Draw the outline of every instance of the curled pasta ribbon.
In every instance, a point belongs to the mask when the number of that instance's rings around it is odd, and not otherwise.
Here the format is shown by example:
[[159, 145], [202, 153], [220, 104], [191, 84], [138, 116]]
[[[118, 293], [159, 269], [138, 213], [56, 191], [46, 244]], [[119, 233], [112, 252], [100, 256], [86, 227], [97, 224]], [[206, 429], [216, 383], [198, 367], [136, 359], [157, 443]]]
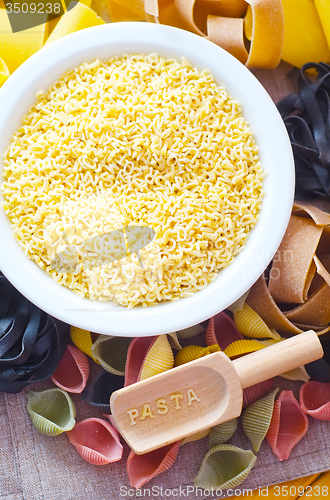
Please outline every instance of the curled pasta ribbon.
[[[246, 300], [247, 304], [260, 316], [270, 329], [275, 329], [281, 333], [291, 335], [310, 329], [314, 330], [320, 335], [327, 332], [330, 328], [330, 310], [329, 306], [330, 294], [330, 254], [329, 250], [330, 236], [329, 214], [322, 209], [322, 204], [315, 202], [295, 202], [292, 215], [284, 237], [274, 257], [269, 273], [269, 278], [264, 274], [252, 287]], [[282, 304], [292, 304], [292, 308], [283, 312], [281, 308]]]
[[328, 0], [282, 0], [285, 23], [285, 30], [282, 57], [283, 60], [298, 68], [311, 61], [324, 61], [329, 62], [330, 58], [330, 53], [326, 36], [329, 40], [329, 25], [326, 18], [326, 11], [329, 11], [329, 4]]
[[159, 13], [158, 2], [158, 0], [144, 0], [144, 8], [146, 13], [152, 16], [154, 16], [158, 17]]
[[[300, 70], [293, 68], [288, 75], [299, 87], [298, 93], [290, 94], [282, 99], [277, 105], [286, 126], [294, 153], [296, 180], [295, 195], [301, 200], [308, 200], [314, 198], [328, 202], [330, 197], [329, 145], [330, 141], [328, 132], [329, 124], [330, 91], [329, 93], [330, 65], [323, 63], [306, 63]], [[309, 78], [308, 74], [311, 70], [317, 74], [316, 78]], [[308, 201], [303, 203], [308, 214], [310, 208]], [[317, 224], [322, 224], [322, 220], [318, 222], [314, 219]], [[330, 56], [322, 60], [330, 60]], [[329, 220], [325, 220], [325, 224], [329, 224]]]
[[[108, 0], [110, 15], [113, 21], [120, 20], [134, 20], [134, 16], [140, 16], [138, 20], [142, 20], [144, 11], [144, 20], [173, 26], [188, 30], [217, 44], [229, 52], [241, 62], [249, 67], [275, 68], [280, 61], [282, 52], [284, 36], [284, 16], [281, 0], [219, 0], [145, 0], [144, 5], [142, 0], [133, 1], [128, 4], [122, 0]], [[250, 34], [251, 44], [247, 52], [244, 34], [244, 24], [248, 25], [246, 31]], [[119, 6], [127, 11], [127, 19], [123, 19], [123, 10], [121, 14], [117, 11]], [[249, 14], [244, 20], [243, 17], [247, 10], [249, 4]]]
[[[297, 303], [303, 303], [307, 298], [308, 290], [315, 272], [315, 265], [313, 262], [313, 255], [315, 254], [322, 232], [322, 227], [316, 225], [312, 219], [292, 215], [285, 235], [274, 259], [272, 269], [269, 280], [269, 289], [273, 297], [276, 302]], [[291, 281], [286, 281], [290, 272]]]
[[239, 17], [245, 13], [247, 6], [244, 0], [217, 0], [219, 1], [206, 0], [198, 2], [195, 0], [174, 0], [174, 4], [187, 29], [197, 34], [206, 37], [205, 33], [202, 31], [205, 27], [206, 14], [221, 16], [232, 17]]
[[315, 6], [321, 22], [325, 36], [327, 40], [328, 47], [330, 48], [330, 6], [328, 1], [326, 0], [315, 0]]
[[144, 8], [144, 4], [143, 0], [133, 0], [129, 1], [125, 0], [108, 0], [107, 3], [110, 16], [112, 22], [133, 21], [146, 21], [146, 13]]
[[248, 57], [246, 64], [249, 67], [260, 67], [272, 69], [278, 65], [281, 59], [284, 39], [284, 17], [283, 8], [281, 0], [245, 0], [250, 4], [245, 21], [248, 26], [247, 31], [251, 33], [251, 44]]
[[244, 41], [244, 20], [241, 18], [229, 18], [209, 15], [207, 18], [207, 30], [210, 40], [218, 45], [238, 59], [243, 65], [247, 62], [249, 55], [246, 49]]
[[[187, 28], [195, 33], [208, 38], [229, 52], [244, 64], [250, 67], [274, 68], [279, 64], [282, 52], [284, 36], [284, 14], [281, 0], [248, 0], [250, 14], [246, 19], [251, 36], [251, 43], [249, 53], [245, 47], [243, 21], [241, 17], [245, 12], [247, 6], [245, 2], [237, 1], [225, 2], [213, 2], [213, 6], [217, 5], [216, 15], [211, 11], [207, 17], [207, 36], [202, 30], [199, 26], [203, 25], [203, 19], [196, 19], [194, 10], [195, 0], [175, 0], [175, 4]], [[205, 2], [205, 10], [211, 2]], [[203, 12], [202, 7], [198, 11]]]

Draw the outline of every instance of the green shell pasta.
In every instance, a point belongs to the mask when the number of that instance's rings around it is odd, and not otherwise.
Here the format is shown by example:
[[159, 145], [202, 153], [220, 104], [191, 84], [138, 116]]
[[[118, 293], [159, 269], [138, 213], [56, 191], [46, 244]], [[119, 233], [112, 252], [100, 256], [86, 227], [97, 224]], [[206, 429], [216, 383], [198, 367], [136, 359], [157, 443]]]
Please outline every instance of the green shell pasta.
[[215, 446], [226, 443], [234, 434], [236, 432], [238, 424], [238, 419], [234, 418], [226, 422], [224, 422], [212, 428], [211, 428], [209, 436], [209, 448], [213, 448]]
[[275, 397], [279, 389], [277, 387], [269, 394], [258, 400], [245, 409], [242, 414], [242, 426], [246, 435], [251, 442], [255, 452], [259, 451], [260, 446], [266, 435], [270, 425], [273, 413]]
[[214, 447], [208, 452], [204, 458], [197, 476], [194, 480], [195, 486], [211, 490], [212, 488], [216, 489], [220, 488], [225, 489], [234, 488], [241, 484], [246, 478], [251, 470], [257, 458], [251, 450], [246, 450], [230, 445], [223, 444]]
[[102, 335], [91, 345], [91, 351], [93, 358], [98, 361], [105, 370], [116, 375], [123, 376], [125, 373], [125, 365], [127, 356], [127, 352], [132, 338], [124, 337], [115, 337]]
[[27, 393], [27, 400], [28, 398], [27, 408], [34, 426], [42, 433], [49, 436], [54, 436], [73, 429], [75, 425], [75, 416], [76, 412], [74, 404], [70, 396], [66, 392], [59, 388], [54, 388], [39, 392], [31, 391]]

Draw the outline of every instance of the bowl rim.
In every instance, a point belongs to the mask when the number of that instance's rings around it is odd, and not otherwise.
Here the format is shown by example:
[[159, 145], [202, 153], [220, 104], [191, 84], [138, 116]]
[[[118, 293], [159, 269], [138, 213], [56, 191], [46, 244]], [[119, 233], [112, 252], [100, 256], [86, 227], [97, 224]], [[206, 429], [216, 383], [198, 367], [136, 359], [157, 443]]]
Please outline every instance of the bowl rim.
[[[0, 151], [3, 155], [5, 141], [3, 137], [10, 137], [15, 128], [8, 126], [10, 113], [14, 113], [17, 124], [25, 113], [18, 103], [32, 104], [39, 82], [50, 79], [50, 84], [57, 79], [49, 76], [56, 73], [59, 77], [68, 69], [77, 65], [66, 67], [73, 60], [95, 60], [91, 55], [98, 51], [103, 54], [107, 49], [111, 55], [124, 53], [119, 47], [132, 47], [131, 53], [138, 53], [133, 47], [155, 47], [151, 52], [181, 54], [200, 69], [207, 68], [213, 73], [218, 84], [224, 84], [230, 95], [242, 101], [243, 115], [250, 124], [260, 150], [261, 164], [271, 167], [264, 182], [266, 192], [257, 224], [251, 231], [246, 246], [235, 258], [234, 262], [220, 272], [216, 280], [190, 297], [171, 302], [165, 302], [153, 307], [137, 307], [130, 309], [111, 303], [82, 299], [65, 287], [59, 285], [32, 261], [27, 258], [12, 234], [8, 218], [2, 209], [0, 213], [0, 230], [2, 234], [2, 243], [0, 247], [0, 269], [13, 285], [32, 302], [52, 316], [71, 325], [99, 333], [118, 336], [149, 336], [173, 332], [204, 321], [229, 306], [249, 289], [262, 273], [273, 257], [284, 235], [290, 217], [294, 194], [294, 162], [290, 141], [283, 121], [275, 105], [264, 88], [249, 70], [231, 55], [207, 39], [181, 29], [163, 25], [139, 22], [122, 22], [98, 26], [79, 31], [62, 38], [44, 47], [21, 65], [9, 78], [0, 90]], [[258, 239], [262, 232], [264, 239], [263, 246]], [[0, 198], [4, 199], [1, 191]]]

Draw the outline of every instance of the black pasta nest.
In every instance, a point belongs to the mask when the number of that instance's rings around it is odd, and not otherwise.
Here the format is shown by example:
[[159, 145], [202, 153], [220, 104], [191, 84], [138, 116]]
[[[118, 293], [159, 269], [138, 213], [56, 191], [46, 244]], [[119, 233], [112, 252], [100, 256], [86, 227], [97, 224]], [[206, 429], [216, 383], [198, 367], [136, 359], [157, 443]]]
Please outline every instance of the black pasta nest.
[[[291, 94], [282, 99], [277, 105], [288, 131], [294, 153], [296, 176], [296, 198], [305, 200], [322, 199], [330, 202], [330, 65], [321, 62], [319, 63], [306, 63], [301, 69], [293, 68], [288, 75], [298, 86], [299, 92]], [[307, 70], [315, 70], [308, 74]], [[317, 76], [313, 78], [316, 71]]]
[[55, 370], [66, 346], [68, 338], [69, 326], [57, 321], [33, 304], [15, 289], [12, 285], [0, 271], [0, 391], [14, 393], [18, 392], [28, 385], [33, 382], [40, 382], [50, 377]]

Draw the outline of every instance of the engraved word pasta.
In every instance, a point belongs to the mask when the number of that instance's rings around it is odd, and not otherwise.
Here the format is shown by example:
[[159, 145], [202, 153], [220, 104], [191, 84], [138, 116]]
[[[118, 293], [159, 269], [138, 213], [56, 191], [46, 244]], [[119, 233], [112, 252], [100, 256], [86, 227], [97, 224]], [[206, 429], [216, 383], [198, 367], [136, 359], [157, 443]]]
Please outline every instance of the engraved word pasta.
[[155, 418], [158, 415], [166, 415], [169, 411], [178, 410], [182, 409], [183, 405], [187, 406], [191, 406], [193, 402], [200, 402], [201, 400], [193, 389], [188, 389], [187, 392], [186, 397], [180, 393], [175, 393], [170, 395], [168, 399], [162, 398], [157, 399], [153, 406], [149, 403], [144, 404], [140, 412], [138, 408], [133, 408], [126, 411], [130, 419], [130, 425], [137, 425], [137, 420], [145, 420], [147, 417], [151, 419]]

